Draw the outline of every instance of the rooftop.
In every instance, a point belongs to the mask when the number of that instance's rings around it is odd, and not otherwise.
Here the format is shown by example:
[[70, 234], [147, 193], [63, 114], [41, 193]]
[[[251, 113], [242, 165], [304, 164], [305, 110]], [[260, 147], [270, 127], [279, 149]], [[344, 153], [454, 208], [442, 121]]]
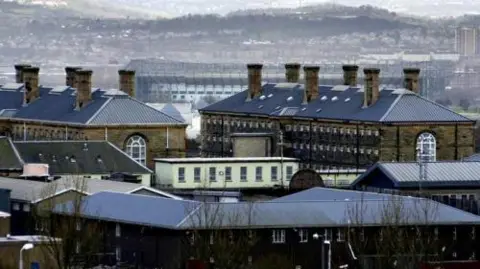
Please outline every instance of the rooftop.
[[281, 161], [290, 162], [296, 162], [299, 160], [294, 158], [278, 157], [236, 157], [214, 158], [204, 158], [195, 157], [191, 158], [156, 158], [154, 162], [171, 163], [219, 163], [236, 162], [240, 163], [251, 162], [277, 162]]
[[235, 113], [264, 116], [334, 120], [395, 123], [408, 122], [473, 122], [472, 120], [457, 113], [443, 106], [431, 101], [405, 89], [391, 89], [385, 88], [381, 89], [378, 101], [369, 107], [364, 108], [364, 95], [362, 87], [352, 87], [340, 85], [336, 86], [319, 85], [319, 97], [305, 105], [304, 101], [304, 85], [296, 83], [263, 83], [262, 94], [247, 102], [246, 100], [248, 89], [200, 110], [202, 112]]

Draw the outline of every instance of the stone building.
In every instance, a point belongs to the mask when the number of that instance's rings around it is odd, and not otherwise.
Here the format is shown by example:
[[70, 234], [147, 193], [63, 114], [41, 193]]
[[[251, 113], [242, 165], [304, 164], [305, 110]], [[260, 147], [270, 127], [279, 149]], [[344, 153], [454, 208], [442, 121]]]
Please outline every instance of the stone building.
[[15, 140], [107, 140], [124, 150], [135, 160], [147, 166], [153, 167], [153, 158], [170, 156], [179, 157], [184, 156], [185, 148], [185, 131], [187, 124], [182, 121], [148, 106], [134, 98], [135, 90], [135, 75], [133, 71], [119, 70], [119, 90], [105, 90], [92, 87], [92, 71], [74, 67], [66, 67], [66, 85], [54, 87], [43, 86], [39, 82], [39, 68], [26, 65], [16, 65], [16, 82], [0, 86], [0, 135], [8, 136]]
[[419, 95], [418, 81], [420, 69], [404, 68], [405, 89], [392, 89], [381, 87], [380, 69], [364, 68], [364, 86], [357, 84], [358, 66], [344, 65], [344, 84], [333, 86], [321, 85], [318, 66], [304, 66], [304, 82], [300, 83], [300, 64], [286, 64], [286, 83], [268, 83], [262, 81], [262, 64], [249, 64], [248, 68], [249, 86], [247, 90], [200, 110], [202, 121], [201, 137], [202, 141], [202, 155], [207, 156], [233, 156], [238, 157], [263, 155], [293, 157], [302, 159], [305, 166], [319, 170], [342, 169], [364, 169], [378, 161], [411, 161], [421, 157], [426, 161], [445, 160], [457, 160], [474, 152], [474, 126], [475, 122]]

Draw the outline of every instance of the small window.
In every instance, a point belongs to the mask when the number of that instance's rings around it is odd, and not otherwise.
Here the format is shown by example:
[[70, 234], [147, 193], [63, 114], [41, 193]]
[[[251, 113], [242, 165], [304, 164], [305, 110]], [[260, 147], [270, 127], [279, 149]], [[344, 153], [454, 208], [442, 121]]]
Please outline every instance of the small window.
[[210, 233], [209, 242], [212, 246], [214, 243], [214, 234], [212, 233]]
[[240, 169], [240, 179], [242, 182], [246, 182], [247, 180], [247, 167], [243, 166]]
[[308, 230], [304, 229], [300, 229], [299, 231], [300, 243], [304, 243], [308, 242]]
[[278, 167], [276, 166], [272, 166], [271, 169], [271, 181], [277, 181], [278, 179]]
[[281, 229], [283, 230], [272, 230], [272, 243], [276, 244], [285, 243], [285, 230]]
[[472, 227], [471, 235], [471, 239], [475, 240], [476, 238], [476, 228], [474, 227]]
[[210, 167], [209, 170], [209, 178], [210, 182], [215, 182], [216, 180], [216, 167]]
[[76, 230], [79, 231], [81, 230], [81, 223], [78, 219], [76, 222]]
[[199, 167], [195, 167], [194, 170], [194, 182], [200, 182], [201, 180], [201, 168]]
[[80, 242], [77, 241], [75, 244], [75, 253], [78, 254], [80, 253], [80, 248], [81, 250], [80, 246]]
[[20, 205], [17, 203], [13, 203], [12, 208], [15, 212], [16, 211], [20, 210]]
[[232, 181], [232, 168], [230, 167], [225, 167], [225, 181]]
[[181, 182], [185, 182], [185, 168], [183, 167], [179, 167], [178, 170], [178, 181]]
[[115, 235], [116, 237], [120, 237], [121, 235], [121, 227], [119, 223], [117, 223], [115, 229]]
[[330, 241], [332, 240], [332, 233], [331, 229], [325, 229], [324, 232], [324, 236], [325, 240]]
[[286, 179], [287, 181], [291, 180], [291, 179], [293, 175], [293, 166], [287, 166], [286, 169]]
[[23, 205], [23, 211], [26, 212], [30, 212], [30, 204], [26, 203], [24, 204]]
[[342, 228], [338, 228], [337, 231], [337, 240], [338, 242], [342, 242], [345, 241], [345, 234], [343, 229]]
[[121, 261], [121, 247], [117, 246], [115, 249], [115, 254], [117, 262], [120, 261]]
[[361, 228], [359, 236], [359, 240], [362, 242], [366, 241], [365, 240], [365, 232], [364, 228]]
[[256, 181], [261, 181], [263, 180], [263, 176], [262, 178], [263, 174], [262, 168], [263, 167], [260, 166], [256, 167], [256, 171], [255, 175], [256, 175], [255, 177]]
[[452, 233], [452, 238], [454, 241], [457, 240], [457, 231], [456, 227], [454, 227]]

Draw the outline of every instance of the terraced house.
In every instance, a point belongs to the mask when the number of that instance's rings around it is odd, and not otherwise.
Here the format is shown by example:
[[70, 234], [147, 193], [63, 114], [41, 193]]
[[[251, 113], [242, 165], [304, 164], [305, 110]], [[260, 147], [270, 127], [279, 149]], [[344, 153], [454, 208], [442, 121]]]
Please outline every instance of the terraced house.
[[405, 88], [393, 89], [381, 87], [380, 69], [368, 68], [363, 69], [364, 85], [357, 85], [358, 65], [344, 65], [344, 85], [322, 85], [319, 81], [320, 66], [304, 66], [304, 83], [299, 83], [301, 65], [297, 64], [286, 64], [286, 83], [274, 83], [262, 82], [262, 64], [249, 64], [248, 68], [249, 86], [247, 90], [202, 109], [202, 155], [207, 156], [278, 156], [293, 157], [302, 159], [303, 165], [319, 170], [340, 169], [363, 169], [378, 161], [411, 161], [421, 157], [424, 161], [447, 160], [456, 160], [470, 155], [474, 150], [474, 121], [473, 121], [419, 95], [418, 81], [420, 73], [420, 69], [408, 68], [404, 69]]
[[66, 67], [66, 86], [49, 87], [39, 84], [39, 68], [26, 65], [16, 65], [16, 82], [0, 86], [0, 134], [16, 140], [107, 140], [124, 150], [134, 159], [142, 164], [152, 167], [154, 158], [171, 156], [180, 157], [184, 155], [185, 149], [185, 130], [187, 125], [183, 120], [154, 109], [135, 99], [134, 71], [119, 70], [119, 82], [120, 90], [105, 90], [92, 87], [92, 71], [74, 67]]

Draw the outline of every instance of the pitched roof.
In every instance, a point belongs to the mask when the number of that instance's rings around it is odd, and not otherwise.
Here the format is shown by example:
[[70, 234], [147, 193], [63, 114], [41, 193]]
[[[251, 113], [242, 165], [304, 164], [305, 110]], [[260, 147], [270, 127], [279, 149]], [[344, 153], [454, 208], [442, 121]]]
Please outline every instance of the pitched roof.
[[[245, 203], [206, 203], [191, 201], [170, 200], [162, 198], [117, 193], [101, 192], [85, 198], [81, 213], [84, 217], [88, 218], [173, 229], [212, 228], [239, 228], [252, 227], [256, 228], [305, 227], [330, 227], [351, 225], [351, 214], [362, 214], [362, 225], [380, 225], [384, 224], [381, 219], [382, 213], [389, 208], [390, 203], [397, 211], [397, 203], [402, 209], [402, 224], [420, 224], [426, 221], [430, 224], [441, 225], [449, 225], [476, 224], [480, 223], [480, 217], [446, 205], [427, 199], [397, 196], [386, 196], [382, 199], [346, 200], [286, 201], [276, 201]], [[65, 205], [60, 205], [55, 209], [58, 214], [71, 214], [71, 203]], [[414, 218], [414, 216], [424, 216], [424, 211], [419, 215], [418, 209], [433, 208], [428, 213], [428, 219], [424, 220]], [[361, 212], [352, 212], [361, 203]]]
[[51, 87], [39, 87], [40, 97], [26, 106], [22, 106], [24, 90], [22, 84], [15, 84], [18, 86], [6, 85], [0, 87], [0, 115], [4, 117], [33, 120], [72, 123], [77, 124], [100, 125], [111, 125], [142, 124], [148, 125], [161, 124], [184, 124], [184, 123], [160, 111], [158, 111], [118, 90], [105, 90], [94, 88], [92, 90], [92, 100], [85, 106], [78, 110], [75, 109], [76, 90], [67, 86]]
[[49, 171], [50, 175], [66, 175], [89, 174], [110, 174], [114, 172], [119, 172], [133, 174], [150, 174], [153, 172], [134, 160], [124, 152], [108, 141], [75, 141], [69, 140], [67, 141], [17, 141], [13, 142], [14, 146], [24, 163], [43, 163], [49, 165]]
[[0, 137], [0, 170], [22, 170], [23, 168], [23, 163], [21, 159], [13, 145], [11, 140], [5, 137]]
[[330, 188], [315, 187], [309, 189], [292, 194], [277, 198], [271, 201], [283, 202], [298, 201], [307, 201], [330, 200], [357, 200], [361, 199], [365, 200], [368, 199], [370, 200], [383, 199], [392, 195], [388, 194], [383, 194], [379, 193], [358, 191], [346, 190]]
[[427, 174], [426, 179], [420, 181], [420, 168], [418, 162], [407, 162], [385, 163], [380, 162], [376, 164], [355, 180], [351, 185], [355, 186], [359, 184], [369, 177], [375, 171], [380, 171], [393, 183], [395, 187], [418, 187], [420, 183], [424, 187], [467, 187], [480, 186], [480, 162], [440, 161], [442, 162], [433, 162], [425, 163]]
[[463, 161], [469, 161], [480, 162], [480, 154], [478, 153], [477, 153], [463, 159]]
[[204, 108], [200, 111], [210, 112], [236, 113], [269, 116], [304, 118], [312, 118], [330, 120], [346, 120], [372, 122], [473, 122], [472, 120], [424, 98], [405, 89], [381, 89], [378, 101], [373, 105], [366, 108], [363, 107], [363, 88], [343, 86], [327, 86], [323, 85], [319, 86], [319, 97], [307, 104], [303, 104], [304, 92], [304, 86], [296, 83], [265, 83], [263, 87], [261, 96], [254, 98], [250, 101], [246, 102], [247, 91], [244, 91]]

